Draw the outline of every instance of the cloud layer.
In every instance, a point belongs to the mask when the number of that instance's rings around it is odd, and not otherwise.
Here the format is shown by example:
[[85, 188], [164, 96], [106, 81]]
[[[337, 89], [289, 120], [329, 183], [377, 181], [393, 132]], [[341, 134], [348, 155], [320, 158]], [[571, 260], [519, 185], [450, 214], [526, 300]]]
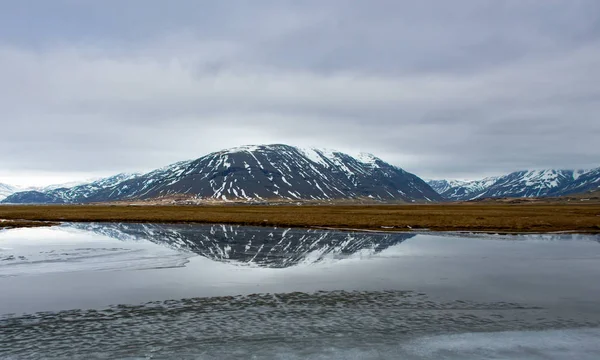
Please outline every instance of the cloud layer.
[[81, 2], [63, 1], [0, 5], [0, 114], [2, 134], [0, 168], [0, 182], [4, 178], [48, 178], [62, 175], [93, 176], [123, 171], [142, 171], [231, 146], [259, 143], [282, 143], [370, 152], [423, 177], [472, 178], [527, 168], [583, 168], [600, 166], [600, 86], [600, 5], [595, 1], [462, 1], [446, 2], [372, 1], [252, 1], [176, 1], [167, 7], [165, 1]]

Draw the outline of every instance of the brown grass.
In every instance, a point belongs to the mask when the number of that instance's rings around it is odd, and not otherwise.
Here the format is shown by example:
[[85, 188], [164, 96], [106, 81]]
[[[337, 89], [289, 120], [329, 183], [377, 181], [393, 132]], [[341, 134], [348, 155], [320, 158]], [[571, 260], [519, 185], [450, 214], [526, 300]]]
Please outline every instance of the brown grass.
[[4, 221], [0, 221], [0, 229], [22, 228], [35, 227], [40, 227], [58, 225], [58, 222], [37, 221], [21, 220], [3, 220]]
[[0, 206], [0, 219], [8, 219], [38, 221], [109, 222], [197, 223], [221, 223], [249, 225], [289, 227], [328, 227], [335, 228], [406, 231], [412, 229], [428, 229], [438, 231], [528, 232], [544, 232], [567, 231], [594, 233], [600, 233], [600, 205], [592, 204], [528, 204], [524, 205], [498, 204], [439, 204], [433, 205], [308, 206], [130, 206], [86, 205], [10, 206]]

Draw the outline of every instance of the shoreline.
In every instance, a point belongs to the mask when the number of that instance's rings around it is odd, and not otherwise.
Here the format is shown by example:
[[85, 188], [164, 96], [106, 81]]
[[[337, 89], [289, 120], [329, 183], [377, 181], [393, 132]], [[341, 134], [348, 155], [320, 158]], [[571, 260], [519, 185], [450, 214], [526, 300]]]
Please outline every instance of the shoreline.
[[[600, 235], [600, 231], [593, 230], [589, 231], [575, 230], [549, 231], [544, 232], [516, 231], [475, 230], [441, 230], [419, 229], [378, 230], [374, 229], [348, 228], [324, 227], [317, 226], [313, 227], [310, 226], [306, 227], [292, 226], [289, 228], [300, 229], [329, 230], [332, 231], [362, 233], [389, 234], [399, 233], [408, 234], [437, 234], [441, 233], [445, 234], [468, 235], [472, 234], [491, 235], [558, 235], [563, 234]], [[88, 221], [66, 221], [60, 222], [38, 221], [11, 222], [5, 225], [2, 221], [7, 221], [4, 219], [0, 219], [0, 231], [5, 230], [24, 228], [47, 227], [59, 226], [68, 223], [115, 223], [129, 223], [134, 224], [138, 223], [155, 224], [175, 225], [179, 224], [196, 225], [205, 225], [209, 224], [266, 227], [281, 227], [283, 226], [259, 225], [252, 225], [233, 223], [188, 222], [156, 222], [142, 221], [138, 222], [126, 221], [98, 221], [94, 220]]]
[[22, 220], [0, 219], [0, 231], [5, 230], [19, 228], [47, 227], [59, 225], [61, 224], [60, 222], [40, 221]]

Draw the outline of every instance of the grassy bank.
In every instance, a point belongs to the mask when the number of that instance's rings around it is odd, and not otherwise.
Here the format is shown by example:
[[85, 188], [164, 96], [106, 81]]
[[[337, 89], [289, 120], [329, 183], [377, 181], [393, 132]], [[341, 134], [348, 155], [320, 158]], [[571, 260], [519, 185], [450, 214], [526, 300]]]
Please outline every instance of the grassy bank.
[[2, 219], [4, 220], [0, 220], [0, 230], [3, 229], [19, 228], [40, 227], [51, 226], [59, 224], [58, 222], [35, 221], [23, 220], [8, 220]]
[[412, 229], [428, 229], [436, 231], [532, 232], [573, 231], [591, 233], [600, 233], [600, 205], [540, 204], [515, 205], [507, 204], [439, 204], [437, 205], [388, 205], [366, 206], [123, 206], [89, 205], [23, 206], [0, 206], [0, 219], [39, 221], [114, 222], [196, 223], [225, 223], [232, 224], [289, 227], [322, 227], [404, 231]]

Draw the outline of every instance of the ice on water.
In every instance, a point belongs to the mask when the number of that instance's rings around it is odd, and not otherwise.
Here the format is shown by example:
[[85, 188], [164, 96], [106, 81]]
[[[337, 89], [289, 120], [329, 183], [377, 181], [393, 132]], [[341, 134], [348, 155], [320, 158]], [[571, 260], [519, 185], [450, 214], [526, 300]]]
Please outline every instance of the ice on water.
[[126, 242], [106, 236], [62, 227], [58, 228], [18, 229], [4, 232], [0, 232], [0, 277], [42, 274], [61, 272], [125, 270], [135, 270], [183, 266], [191, 255], [143, 240]]

